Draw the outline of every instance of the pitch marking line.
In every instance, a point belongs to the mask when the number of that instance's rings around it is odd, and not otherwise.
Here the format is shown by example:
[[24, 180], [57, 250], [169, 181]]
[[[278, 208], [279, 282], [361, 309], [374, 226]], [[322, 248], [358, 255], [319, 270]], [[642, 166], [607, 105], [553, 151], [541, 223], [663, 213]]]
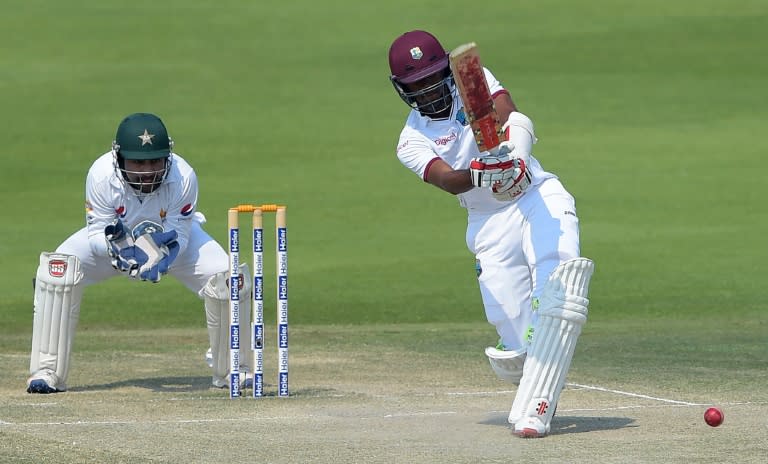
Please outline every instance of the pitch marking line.
[[[26, 422], [22, 423], [7, 422], [0, 420], [0, 426], [30, 427], [49, 426], [106, 426], [154, 424], [158, 425], [169, 424], [197, 424], [220, 423], [230, 423], [278, 421], [294, 420], [303, 418], [332, 419], [350, 419], [346, 416], [308, 414], [304, 416], [289, 415], [281, 416], [265, 416], [245, 418], [218, 419], [187, 419], [165, 420], [125, 420], [103, 421], [89, 421], [85, 420], [77, 421]], [[409, 418], [416, 417], [430, 417], [452, 415], [459, 414], [455, 411], [435, 411], [431, 412], [395, 413], [370, 416], [361, 416], [356, 418], [360, 420]]]
[[602, 387], [578, 384], [574, 383], [567, 383], [568, 386], [589, 390], [611, 393], [619, 395], [652, 400], [662, 402], [690, 406], [703, 406], [708, 404], [695, 403], [651, 396], [642, 394], [610, 389]]
[[[589, 390], [637, 398], [639, 398], [668, 403], [689, 406], [700, 406], [709, 405], [706, 403], [697, 403], [658, 397], [637, 393], [629, 392], [602, 387], [575, 383], [566, 383], [567, 386], [577, 388], [575, 389]], [[454, 396], [490, 396], [506, 394], [514, 394], [515, 390], [506, 390], [502, 391], [468, 392], [457, 392], [447, 393], [447, 395]]]

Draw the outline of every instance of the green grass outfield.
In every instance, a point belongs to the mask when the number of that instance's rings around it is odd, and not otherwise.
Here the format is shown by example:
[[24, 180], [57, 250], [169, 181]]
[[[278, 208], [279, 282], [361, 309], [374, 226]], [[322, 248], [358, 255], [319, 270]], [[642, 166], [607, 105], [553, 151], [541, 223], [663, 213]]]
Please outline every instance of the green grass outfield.
[[[393, 151], [407, 111], [388, 81], [387, 48], [398, 34], [418, 27], [432, 30], [448, 48], [470, 41], [478, 42], [484, 61], [535, 123], [539, 140], [534, 152], [545, 168], [558, 174], [575, 197], [582, 227], [582, 252], [598, 265], [591, 287], [591, 313], [574, 363], [601, 372], [602, 381], [643, 377], [642, 387], [652, 389], [655, 380], [676, 390], [710, 383], [709, 374], [765, 394], [768, 330], [765, 264], [768, 260], [765, 171], [768, 61], [768, 4], [761, 0], [707, 1], [489, 1], [468, 9], [451, 9], [447, 2], [271, 1], [85, 1], [56, 2], [6, 0], [0, 18], [0, 193], [2, 197], [0, 323], [0, 349], [24, 355], [31, 337], [32, 283], [40, 251], [50, 251], [84, 223], [84, 179], [92, 160], [107, 150], [121, 117], [136, 111], [156, 112], [164, 119], [180, 153], [196, 168], [200, 184], [199, 208], [208, 216], [207, 230], [224, 243], [227, 207], [241, 202], [288, 204], [291, 326], [361, 325], [368, 331], [391, 324], [482, 323], [484, 317], [474, 277], [474, 260], [464, 246], [465, 213], [453, 197], [421, 182], [398, 162]], [[157, 285], [116, 279], [85, 291], [79, 331], [169, 328], [204, 329], [204, 311], [197, 297], [169, 278]], [[23, 388], [24, 370], [2, 373]], [[491, 326], [476, 347], [495, 341]]]

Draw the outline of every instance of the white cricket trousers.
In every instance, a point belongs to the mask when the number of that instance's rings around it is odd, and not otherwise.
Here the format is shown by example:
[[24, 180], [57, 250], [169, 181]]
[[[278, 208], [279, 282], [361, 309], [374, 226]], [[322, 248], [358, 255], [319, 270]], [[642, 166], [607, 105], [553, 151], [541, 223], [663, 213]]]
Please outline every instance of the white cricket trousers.
[[[185, 250], [176, 257], [168, 272], [180, 281], [188, 288], [199, 296], [202, 289], [214, 274], [227, 271], [229, 267], [229, 259], [225, 250], [195, 221], [192, 225], [189, 241]], [[74, 255], [80, 259], [84, 274], [83, 285], [88, 286], [119, 275], [128, 275], [113, 268], [108, 257], [94, 255], [89, 242], [87, 228], [83, 228], [73, 234], [58, 247], [56, 252]]]
[[505, 208], [494, 212], [480, 212], [469, 211], [466, 238], [468, 248], [475, 255], [480, 290], [488, 322], [494, 326], [506, 350], [518, 350], [528, 346], [528, 330], [535, 324], [536, 315], [533, 306], [550, 274], [560, 263], [580, 256], [579, 233], [579, 222], [576, 214], [574, 198], [569, 194], [557, 178], [550, 178], [530, 188], [522, 197]]

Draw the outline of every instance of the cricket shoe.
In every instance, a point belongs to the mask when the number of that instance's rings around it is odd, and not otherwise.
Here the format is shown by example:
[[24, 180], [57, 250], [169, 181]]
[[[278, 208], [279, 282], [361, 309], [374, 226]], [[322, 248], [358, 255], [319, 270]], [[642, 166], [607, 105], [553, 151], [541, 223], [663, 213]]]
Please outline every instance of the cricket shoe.
[[27, 380], [27, 392], [29, 393], [48, 394], [66, 391], [66, 387], [58, 388], [57, 387], [60, 383], [55, 373], [49, 369], [41, 369], [33, 375]]
[[550, 425], [545, 426], [539, 418], [535, 417], [525, 417], [515, 423], [513, 433], [515, 435], [522, 438], [543, 438], [550, 432]]
[[[224, 388], [229, 387], [229, 376], [225, 377], [213, 376], [212, 381], [212, 386], [216, 388]], [[240, 388], [252, 388], [253, 384], [253, 380], [252, 377], [249, 377], [246, 372], [240, 372], [239, 375]]]

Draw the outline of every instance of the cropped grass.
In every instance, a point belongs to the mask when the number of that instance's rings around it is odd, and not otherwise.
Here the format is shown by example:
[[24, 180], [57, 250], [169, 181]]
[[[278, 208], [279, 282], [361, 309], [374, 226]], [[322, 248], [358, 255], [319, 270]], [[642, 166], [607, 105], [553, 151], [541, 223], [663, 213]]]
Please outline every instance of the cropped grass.
[[[387, 48], [396, 35], [415, 28], [431, 29], [450, 48], [467, 41], [478, 42], [483, 59], [537, 126], [536, 157], [574, 193], [581, 221], [583, 254], [598, 263], [591, 289], [591, 322], [651, 332], [670, 323], [692, 337], [734, 319], [753, 321], [741, 330], [761, 334], [768, 323], [763, 264], [768, 258], [763, 236], [768, 224], [762, 203], [766, 190], [762, 166], [768, 145], [760, 127], [768, 117], [768, 93], [765, 89], [768, 8], [763, 1], [691, 1], [487, 2], [491, 15], [466, 19], [440, 2], [322, 2], [80, 1], [63, 4], [9, 0], [0, 19], [0, 57], [1, 194], [4, 202], [0, 241], [3, 270], [0, 298], [0, 333], [32, 332], [32, 280], [40, 251], [50, 251], [83, 224], [84, 176], [92, 161], [108, 149], [120, 118], [134, 111], [154, 111], [166, 121], [178, 151], [196, 168], [200, 183], [200, 209], [208, 216], [207, 230], [224, 244], [226, 208], [237, 203], [278, 202], [288, 204], [291, 325], [482, 322], [484, 317], [474, 277], [474, 260], [464, 246], [465, 213], [451, 196], [423, 183], [398, 163], [393, 151], [407, 111], [388, 82]], [[168, 277], [158, 285], [117, 279], [87, 289], [81, 313], [80, 329], [181, 327], [203, 327], [202, 301]], [[652, 352], [662, 349], [655, 343], [644, 348]]]
[[[272, 462], [508, 462], [519, 454], [543, 462], [764, 461], [768, 315], [764, 263], [768, 263], [764, 124], [768, 118], [767, 3], [763, 0], [688, 0], [486, 1], [476, 13], [449, 2], [280, 1], [122, 0], [4, 0], [0, 23], [0, 215], [0, 403], [0, 462], [170, 462], [243, 457], [243, 450], [224, 446], [238, 439]], [[495, 342], [495, 330], [485, 323], [472, 257], [464, 244], [465, 212], [453, 197], [419, 180], [396, 160], [395, 147], [408, 110], [388, 82], [387, 50], [394, 37], [413, 28], [433, 31], [448, 49], [474, 40], [485, 62], [536, 126], [535, 156], [576, 196], [583, 255], [595, 260], [589, 319], [580, 338], [569, 381], [687, 401], [687, 408], [649, 398], [567, 391], [553, 437], [520, 445], [506, 431], [506, 396], [483, 397], [484, 392], [502, 388], [491, 375], [481, 349]], [[241, 202], [288, 204], [289, 275], [292, 375], [298, 394], [287, 403], [225, 403], [212, 388], [201, 358], [207, 346], [203, 302], [169, 276], [156, 285], [117, 278], [85, 290], [68, 393], [49, 399], [23, 393], [32, 329], [32, 284], [41, 251], [51, 251], [84, 224], [84, 175], [95, 158], [108, 150], [120, 119], [139, 110], [162, 116], [179, 152], [196, 168], [207, 231], [226, 244], [226, 209]], [[726, 423], [714, 431], [703, 425], [698, 408], [710, 402], [728, 405]], [[274, 276], [267, 266], [267, 325], [274, 324]], [[230, 422], [243, 408], [255, 413]]]

